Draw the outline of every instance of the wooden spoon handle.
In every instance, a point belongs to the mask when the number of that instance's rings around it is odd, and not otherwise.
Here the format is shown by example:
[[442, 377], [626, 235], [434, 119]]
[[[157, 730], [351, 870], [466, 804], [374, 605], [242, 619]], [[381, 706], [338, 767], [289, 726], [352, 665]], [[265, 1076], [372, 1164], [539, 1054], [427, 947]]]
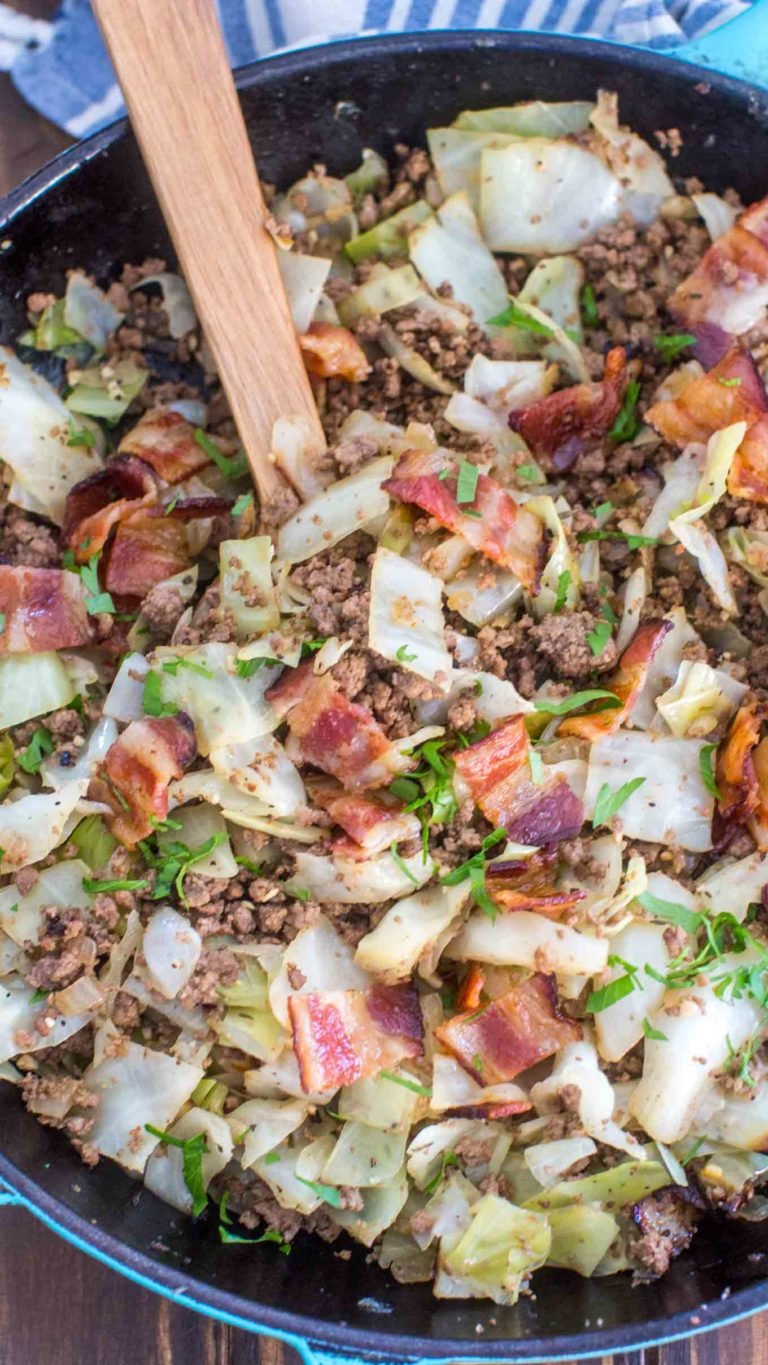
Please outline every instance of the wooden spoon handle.
[[300, 415], [308, 419], [319, 451], [325, 447], [323, 432], [298, 345], [276, 259], [275, 246], [265, 226], [266, 210], [213, 0], [94, 0], [93, 6], [120, 81], [133, 126], [202, 325], [212, 350], [262, 502], [269, 501], [282, 487], [282, 478], [269, 456], [273, 423], [280, 416]]

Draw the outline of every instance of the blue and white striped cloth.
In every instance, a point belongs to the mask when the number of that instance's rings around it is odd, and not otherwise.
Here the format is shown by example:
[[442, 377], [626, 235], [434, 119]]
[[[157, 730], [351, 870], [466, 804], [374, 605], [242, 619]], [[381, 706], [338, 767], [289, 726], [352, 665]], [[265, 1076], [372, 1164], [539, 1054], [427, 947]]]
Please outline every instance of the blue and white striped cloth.
[[[671, 48], [688, 38], [695, 38], [746, 10], [746, 0], [217, 0], [233, 67], [243, 65], [276, 50], [370, 32], [390, 32], [436, 28], [486, 28], [543, 30], [609, 37], [621, 42]], [[52, 23], [25, 19], [0, 1], [0, 68], [9, 69], [18, 89], [35, 108], [76, 137], [86, 136], [123, 113], [122, 99], [87, 0], [65, 0]]]

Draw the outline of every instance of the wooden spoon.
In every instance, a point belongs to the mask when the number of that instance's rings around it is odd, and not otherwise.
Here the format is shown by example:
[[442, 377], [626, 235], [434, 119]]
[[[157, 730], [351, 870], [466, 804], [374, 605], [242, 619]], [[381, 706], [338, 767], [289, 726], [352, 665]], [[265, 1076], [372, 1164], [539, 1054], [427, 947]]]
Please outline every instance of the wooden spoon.
[[265, 225], [267, 213], [213, 0], [93, 0], [93, 6], [120, 82], [133, 125], [185, 277], [216, 362], [262, 503], [270, 502], [285, 485], [270, 455], [273, 422], [279, 417], [300, 415], [309, 422], [313, 445], [321, 452], [326, 443], [298, 344], [277, 263], [275, 247]]

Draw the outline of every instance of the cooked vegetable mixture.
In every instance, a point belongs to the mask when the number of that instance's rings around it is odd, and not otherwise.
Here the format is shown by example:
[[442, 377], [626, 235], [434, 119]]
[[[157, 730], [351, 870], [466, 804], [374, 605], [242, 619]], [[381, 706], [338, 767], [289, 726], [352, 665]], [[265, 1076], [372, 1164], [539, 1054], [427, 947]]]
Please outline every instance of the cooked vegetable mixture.
[[266, 1256], [287, 1252], [299, 1229], [361, 1243], [400, 1281], [433, 1281], [435, 1295], [511, 1304], [545, 1263], [589, 1276], [629, 1270], [642, 1280], [661, 1275], [707, 1215], [764, 1218], [768, 1138], [768, 641], [768, 199], [750, 207], [675, 178], [655, 149], [619, 124], [615, 95], [591, 103], [531, 104], [460, 114], [452, 126], [429, 131], [429, 151], [399, 147], [392, 167], [374, 150], [344, 179], [318, 166], [271, 203], [270, 226], [329, 445], [321, 452], [289, 412], [273, 431], [281, 494], [261, 508], [185, 284], [159, 260], [126, 266], [112, 283], [72, 271], [64, 293], [29, 297], [29, 328], [0, 364], [0, 725], [0, 1072], [41, 1122], [64, 1130], [89, 1165], [111, 1157], [169, 1204]]

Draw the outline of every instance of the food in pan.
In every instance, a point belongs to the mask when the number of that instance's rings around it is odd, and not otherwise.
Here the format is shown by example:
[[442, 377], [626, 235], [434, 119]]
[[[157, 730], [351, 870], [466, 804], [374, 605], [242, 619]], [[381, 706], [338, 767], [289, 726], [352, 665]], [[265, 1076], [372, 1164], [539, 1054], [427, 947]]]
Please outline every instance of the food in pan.
[[28, 298], [29, 326], [0, 366], [0, 451], [5, 475], [0, 550], [0, 1072], [40, 1121], [64, 1130], [88, 1164], [111, 1158], [225, 1242], [275, 1243], [257, 1254], [286, 1253], [298, 1231], [361, 1242], [399, 1281], [433, 1281], [436, 1295], [512, 1303], [543, 1264], [590, 1276], [628, 1269], [640, 1280], [661, 1275], [707, 1216], [764, 1218], [768, 1104], [764, 1044], [768, 1008], [768, 642], [768, 398], [768, 200], [751, 206], [675, 177], [675, 130], [658, 135], [670, 158], [619, 124], [616, 98], [602, 92], [595, 103], [529, 104], [460, 114], [451, 127], [429, 131], [429, 151], [396, 147], [391, 166], [374, 150], [344, 179], [317, 167], [270, 203], [281, 268], [329, 443], [320, 453], [290, 413], [275, 426], [272, 454], [284, 480], [279, 498], [260, 508], [185, 283], [160, 260], [126, 266], [112, 282], [73, 270], [58, 291]]

